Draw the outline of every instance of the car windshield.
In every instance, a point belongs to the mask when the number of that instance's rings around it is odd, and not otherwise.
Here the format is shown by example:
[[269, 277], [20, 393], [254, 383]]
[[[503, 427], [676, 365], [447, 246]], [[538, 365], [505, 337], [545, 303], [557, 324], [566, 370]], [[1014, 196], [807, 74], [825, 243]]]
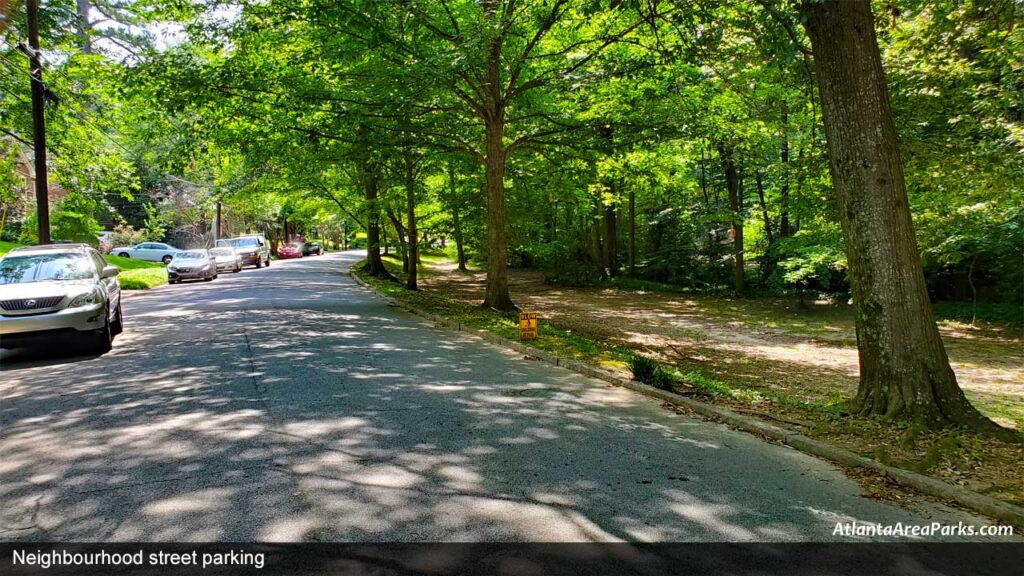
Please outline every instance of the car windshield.
[[202, 251], [183, 251], [175, 254], [173, 258], [177, 260], [192, 259], [204, 259], [208, 258], [207, 254]]
[[246, 238], [239, 238], [231, 240], [236, 247], [255, 247], [259, 245], [257, 239], [252, 237]]
[[229, 256], [233, 255], [233, 250], [229, 248], [215, 248], [210, 250], [210, 254], [217, 256]]
[[12, 284], [60, 280], [82, 280], [92, 278], [95, 273], [95, 266], [91, 259], [79, 254], [57, 253], [20, 256], [8, 256], [0, 261], [0, 284]]

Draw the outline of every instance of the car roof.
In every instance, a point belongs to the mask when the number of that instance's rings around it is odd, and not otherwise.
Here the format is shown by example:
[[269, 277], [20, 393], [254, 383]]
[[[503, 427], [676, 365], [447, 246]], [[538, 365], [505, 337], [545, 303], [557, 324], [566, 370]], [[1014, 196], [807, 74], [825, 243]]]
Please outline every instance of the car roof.
[[87, 244], [81, 243], [66, 243], [62, 244], [52, 244], [18, 247], [10, 250], [7, 254], [23, 254], [39, 252], [53, 252], [57, 251], [70, 252], [86, 252], [93, 248]]

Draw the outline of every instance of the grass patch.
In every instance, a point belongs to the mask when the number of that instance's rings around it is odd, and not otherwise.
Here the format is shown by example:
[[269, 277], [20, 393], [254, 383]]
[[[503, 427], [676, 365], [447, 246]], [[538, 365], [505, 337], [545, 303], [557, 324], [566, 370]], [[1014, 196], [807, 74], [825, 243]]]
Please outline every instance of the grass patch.
[[104, 255], [104, 259], [111, 265], [117, 266], [122, 272], [117, 276], [121, 287], [126, 290], [146, 290], [167, 283], [166, 267], [161, 263], [152, 262], [136, 259], [119, 257], [112, 255]]
[[15, 248], [22, 246], [13, 242], [0, 241], [0, 257], [1, 257], [11, 250]]

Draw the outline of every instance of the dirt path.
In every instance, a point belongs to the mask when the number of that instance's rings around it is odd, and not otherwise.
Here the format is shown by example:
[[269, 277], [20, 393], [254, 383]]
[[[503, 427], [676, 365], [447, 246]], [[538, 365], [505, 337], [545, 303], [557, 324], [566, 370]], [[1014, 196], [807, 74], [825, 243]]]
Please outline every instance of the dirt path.
[[[559, 287], [545, 285], [541, 272], [510, 269], [510, 289], [519, 307], [540, 312], [541, 316], [558, 327], [652, 353], [685, 369], [697, 369], [713, 373], [719, 378], [751, 388], [780, 393], [808, 402], [825, 402], [850, 395], [857, 387], [858, 363], [851, 307], [815, 301], [802, 308], [797, 301], [778, 299], [733, 299], [675, 293]], [[973, 329], [943, 322], [940, 329], [959, 382], [977, 406], [1002, 425], [1024, 428], [1024, 347], [1020, 336], [996, 327]], [[459, 274], [451, 264], [432, 264], [422, 281], [424, 287], [472, 304], [480, 301], [484, 285], [484, 273]]]

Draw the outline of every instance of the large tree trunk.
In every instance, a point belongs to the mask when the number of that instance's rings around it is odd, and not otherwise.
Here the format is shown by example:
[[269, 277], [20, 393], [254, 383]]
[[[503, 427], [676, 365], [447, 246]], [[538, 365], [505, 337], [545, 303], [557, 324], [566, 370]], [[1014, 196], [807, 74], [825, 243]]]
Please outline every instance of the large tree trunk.
[[[515, 306], [509, 294], [507, 267], [507, 243], [505, 225], [504, 179], [506, 156], [503, 140], [505, 124], [505, 103], [502, 96], [501, 59], [501, 39], [495, 39], [490, 47], [487, 65], [487, 82], [485, 86], [485, 135], [486, 139], [485, 170], [485, 185], [487, 196], [488, 261], [485, 299], [481, 306], [503, 311], [514, 310]], [[496, 11], [496, 3], [491, 2], [486, 9], [490, 12]]]
[[836, 0], [820, 2], [805, 1], [801, 8], [814, 52], [836, 204], [843, 232], [855, 308], [861, 380], [854, 404], [860, 413], [905, 419], [936, 427], [955, 424], [995, 431], [1000, 429], [971, 406], [956, 382], [934, 320], [914, 234], [890, 101], [879, 52], [869, 0]]
[[381, 241], [380, 214], [380, 207], [378, 199], [379, 185], [379, 171], [377, 165], [371, 161], [363, 162], [362, 182], [366, 204], [367, 236], [367, 257], [364, 270], [371, 275], [391, 279], [395, 279], [385, 268], [382, 260], [380, 247]]
[[483, 307], [506, 311], [516, 309], [509, 293], [507, 269], [507, 244], [505, 226], [504, 183], [505, 157], [502, 140], [504, 120], [500, 122], [489, 122], [487, 128], [487, 153], [485, 159], [485, 185], [487, 196], [487, 213], [488, 245], [486, 291]]
[[407, 280], [406, 285], [409, 290], [418, 290], [417, 279], [419, 256], [416, 215], [415, 216], [416, 198], [415, 192], [416, 182], [415, 159], [408, 155], [405, 160], [406, 166], [405, 182], [406, 194], [407, 228], [408, 237]]
[[730, 229], [733, 242], [734, 290], [737, 294], [743, 294], [745, 276], [743, 238], [743, 220], [739, 178], [734, 159], [732, 147], [720, 142], [717, 146], [724, 171], [732, 216], [730, 224]]

